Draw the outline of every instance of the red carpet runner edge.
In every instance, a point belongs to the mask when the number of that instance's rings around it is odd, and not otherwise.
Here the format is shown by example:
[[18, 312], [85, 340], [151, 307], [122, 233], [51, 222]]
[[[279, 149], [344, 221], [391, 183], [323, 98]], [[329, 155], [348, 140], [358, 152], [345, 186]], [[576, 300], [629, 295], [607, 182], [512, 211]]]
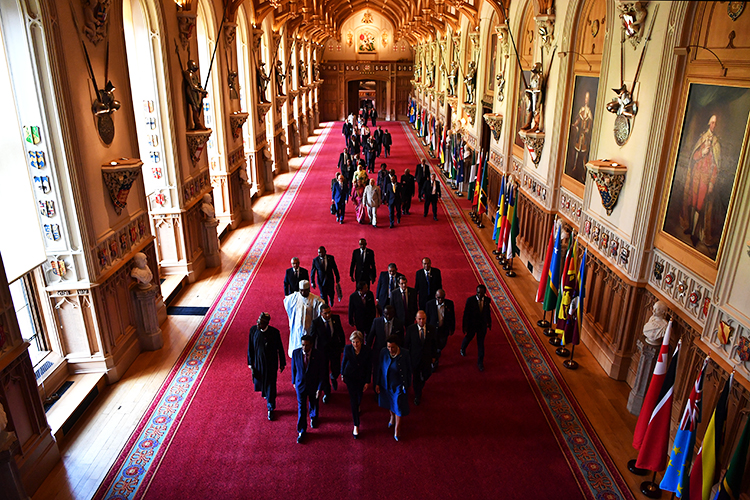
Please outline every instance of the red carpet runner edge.
[[[95, 498], [138, 498], [142, 497], [169, 445], [222, 340], [226, 325], [230, 324], [263, 259], [319, 152], [332, 129], [328, 125], [255, 241], [233, 273], [207, 317], [181, 355], [157, 396], [110, 471]], [[628, 490], [575, 401], [545, 349], [539, 349], [538, 338], [524, 316], [462, 215], [456, 198], [444, 196], [441, 204], [451, 221], [451, 226], [470, 261], [475, 265], [474, 273], [485, 282], [504, 324], [503, 329], [537, 400], [586, 498], [632, 498]], [[545, 474], [543, 465], [528, 464], [539, 468], [536, 473], [542, 481]], [[405, 127], [406, 135], [414, 148], [418, 147], [411, 132]], [[345, 268], [346, 256], [339, 253], [340, 268]], [[276, 325], [284, 332], [284, 321], [277, 318]], [[286, 373], [279, 378], [280, 391]], [[348, 213], [348, 222], [352, 222], [353, 214]], [[416, 211], [421, 212], [421, 205], [415, 204]], [[448, 193], [447, 185], [443, 184], [444, 193]], [[459, 297], [453, 297], [458, 307]], [[386, 126], [397, 127], [390, 121]]]

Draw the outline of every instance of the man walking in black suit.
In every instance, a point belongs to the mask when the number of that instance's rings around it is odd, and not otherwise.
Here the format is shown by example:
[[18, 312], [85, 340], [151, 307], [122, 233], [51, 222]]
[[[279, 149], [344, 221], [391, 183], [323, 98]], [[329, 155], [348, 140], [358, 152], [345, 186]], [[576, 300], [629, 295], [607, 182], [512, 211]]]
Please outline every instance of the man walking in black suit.
[[430, 206], [432, 206], [433, 218], [434, 220], [438, 220], [437, 215], [437, 204], [438, 200], [441, 196], [441, 187], [436, 178], [436, 174], [433, 173], [429, 179], [424, 182], [422, 189], [423, 189], [422, 196], [424, 200], [424, 217], [427, 217]]
[[466, 349], [473, 338], [477, 336], [478, 358], [478, 367], [480, 372], [484, 370], [483, 360], [484, 356], [484, 342], [487, 330], [491, 329], [491, 321], [490, 300], [486, 295], [486, 286], [479, 284], [476, 289], [476, 295], [472, 296], [467, 299], [463, 315], [462, 328], [464, 336], [460, 352], [461, 356], [466, 356]]
[[395, 262], [388, 265], [388, 270], [380, 273], [378, 281], [376, 294], [378, 307], [381, 312], [383, 311], [386, 305], [390, 303], [391, 292], [398, 287], [398, 278], [404, 275], [398, 272]]
[[433, 371], [437, 370], [442, 350], [446, 347], [448, 337], [454, 334], [455, 328], [455, 310], [453, 301], [445, 298], [445, 291], [441, 288], [436, 291], [435, 295], [435, 299], [429, 300], [426, 305], [426, 315], [428, 324], [433, 325], [436, 329], [436, 359], [433, 365]]
[[428, 301], [433, 299], [436, 291], [442, 287], [442, 279], [440, 269], [431, 266], [431, 260], [425, 256], [422, 260], [423, 269], [416, 271], [415, 279], [415, 287], [418, 298], [419, 309], [426, 310], [426, 305]]
[[286, 364], [286, 360], [279, 330], [269, 325], [270, 317], [268, 313], [262, 312], [259, 317], [256, 324], [250, 328], [248, 348], [248, 366], [251, 370], [255, 391], [260, 392], [267, 401], [267, 416], [269, 421], [273, 419], [273, 411], [275, 410], [277, 390], [277, 372], [282, 373]]
[[407, 168], [404, 173], [401, 177], [402, 193], [402, 212], [407, 215], [411, 214], [410, 213], [411, 203], [415, 190], [415, 177], [411, 174], [409, 169]]
[[391, 184], [385, 189], [386, 198], [389, 208], [389, 216], [390, 228], [394, 228], [394, 222], [400, 223], [401, 215], [401, 208], [402, 196], [401, 187], [397, 180], [395, 175], [390, 178]]
[[376, 316], [376, 308], [374, 296], [370, 290], [369, 285], [367, 281], [361, 281], [357, 283], [357, 291], [351, 294], [349, 299], [348, 320], [349, 325], [354, 327], [361, 332], [369, 332], [373, 321]]
[[395, 335], [400, 338], [403, 346], [403, 341], [405, 332], [404, 327], [400, 319], [395, 316], [395, 309], [390, 305], [386, 305], [383, 311], [383, 316], [374, 319], [370, 330], [366, 338], [366, 344], [371, 350], [379, 352], [382, 348], [386, 347], [386, 339], [391, 335]]
[[392, 291], [391, 303], [394, 307], [396, 315], [404, 325], [408, 326], [414, 323], [416, 313], [418, 309], [418, 303], [415, 289], [407, 286], [407, 278], [402, 275], [399, 279], [399, 289]]
[[385, 158], [388, 158], [391, 153], [392, 138], [390, 133], [389, 132], [387, 128], [383, 133], [382, 143], [384, 148]]
[[326, 379], [324, 386], [324, 390], [323, 403], [328, 403], [329, 396], [331, 393], [331, 384], [334, 390], [338, 389], [338, 377], [340, 373], [341, 355], [345, 345], [345, 336], [339, 315], [332, 314], [330, 306], [324, 305], [321, 309], [321, 316], [313, 320], [311, 334], [313, 341], [314, 347], [325, 355], [326, 374], [331, 374]]
[[333, 255], [327, 255], [325, 247], [321, 246], [318, 250], [318, 257], [313, 259], [312, 265], [311, 282], [312, 287], [316, 288], [316, 276], [320, 289], [320, 295], [328, 305], [333, 303], [335, 291], [335, 285], [340, 282], [340, 275]]
[[319, 351], [313, 348], [313, 340], [311, 336], [305, 335], [301, 338], [302, 347], [294, 350], [292, 354], [292, 383], [296, 389], [298, 406], [297, 437], [297, 443], [302, 443], [307, 430], [307, 414], [309, 401], [310, 425], [313, 429], [318, 427], [319, 396], [324, 386], [325, 374], [324, 355]]
[[432, 366], [436, 359], [435, 328], [427, 323], [426, 319], [426, 315], [423, 310], [419, 310], [416, 314], [416, 323], [408, 327], [405, 334], [405, 339], [404, 348], [410, 352], [413, 377], [413, 387], [415, 396], [414, 404], [419, 405], [421, 400], [423, 388], [427, 380], [432, 375]]
[[421, 202], [423, 199], [423, 185], [426, 181], [430, 179], [430, 169], [426, 159], [422, 159], [421, 163], [416, 166], [415, 178], [416, 180], [419, 199]]
[[309, 281], [309, 273], [307, 269], [300, 267], [300, 259], [294, 256], [291, 260], [291, 268], [287, 269], [285, 273], [284, 284], [284, 290], [285, 296], [289, 295], [295, 292], [299, 291], [299, 282], [303, 280]]
[[344, 135], [345, 139], [345, 144], [349, 145], [350, 136], [351, 138], [353, 128], [352, 124], [347, 121], [345, 121], [342, 127], [342, 135]]
[[352, 259], [350, 265], [350, 275], [351, 281], [355, 282], [366, 281], [374, 284], [377, 277], [374, 256], [374, 251], [367, 248], [367, 243], [365, 238], [359, 239], [359, 248], [354, 250], [352, 254]]
[[376, 130], [373, 133], [373, 137], [375, 141], [376, 155], [378, 157], [380, 157], [382, 150], [382, 144], [383, 132], [380, 126], [378, 126]]

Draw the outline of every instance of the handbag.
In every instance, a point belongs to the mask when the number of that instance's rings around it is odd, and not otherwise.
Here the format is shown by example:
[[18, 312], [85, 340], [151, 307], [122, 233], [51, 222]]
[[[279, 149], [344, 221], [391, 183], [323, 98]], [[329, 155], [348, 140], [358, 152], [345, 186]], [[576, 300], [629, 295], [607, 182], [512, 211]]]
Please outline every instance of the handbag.
[[337, 211], [336, 208], [336, 204], [334, 203], [332, 203], [330, 209], [330, 211], [331, 215], [335, 215]]

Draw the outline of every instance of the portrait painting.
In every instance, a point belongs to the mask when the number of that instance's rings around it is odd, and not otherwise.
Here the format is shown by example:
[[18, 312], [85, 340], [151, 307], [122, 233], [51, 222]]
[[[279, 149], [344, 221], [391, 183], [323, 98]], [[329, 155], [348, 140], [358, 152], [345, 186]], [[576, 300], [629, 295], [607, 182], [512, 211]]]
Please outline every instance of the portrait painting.
[[581, 184], [585, 184], [586, 172], [586, 164], [589, 160], [589, 150], [591, 142], [594, 115], [596, 107], [597, 92], [599, 77], [576, 76], [574, 90], [568, 134], [568, 141], [564, 173]]
[[526, 111], [527, 107], [525, 94], [526, 86], [525, 82], [528, 83], [531, 77], [531, 70], [527, 70], [523, 71], [524, 78], [519, 78], [519, 90], [517, 102], [514, 143], [519, 147], [524, 148], [525, 146], [523, 141], [518, 133], [525, 122], [526, 118]]
[[750, 89], [746, 88], [692, 83], [689, 88], [680, 137], [663, 224], [663, 231], [711, 260], [716, 262], [722, 241], [746, 134], [750, 105]]
[[490, 48], [490, 57], [487, 75], [486, 89], [488, 94], [493, 94], [495, 89], [496, 62], [497, 56], [497, 46], [498, 36], [496, 32], [491, 35]]

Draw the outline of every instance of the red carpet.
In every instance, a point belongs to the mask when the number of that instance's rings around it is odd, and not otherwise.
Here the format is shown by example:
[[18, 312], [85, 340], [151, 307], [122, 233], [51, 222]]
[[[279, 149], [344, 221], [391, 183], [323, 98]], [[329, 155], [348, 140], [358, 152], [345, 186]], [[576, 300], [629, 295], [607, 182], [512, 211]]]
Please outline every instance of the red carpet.
[[[412, 284], [423, 257], [430, 256], [434, 267], [441, 268], [447, 297], [455, 301], [459, 323], [466, 297], [473, 294], [478, 280], [441, 207], [439, 222], [421, 216], [422, 206], [416, 201], [410, 214], [394, 229], [387, 228], [387, 206], [379, 210], [380, 228], [355, 223], [351, 203], [347, 208], [346, 224], [339, 226], [329, 212], [331, 180], [343, 142], [339, 123], [334, 125], [238, 309], [173, 439], [160, 445], [168, 448], [154, 475], [142, 486], [148, 499], [189, 498], [382, 498], [437, 498], [570, 499], [583, 497], [582, 493], [496, 317], [487, 339], [484, 374], [476, 368], [476, 343], [470, 345], [466, 358], [459, 357], [460, 331], [450, 338], [438, 371], [426, 384], [422, 404], [403, 420], [403, 441], [395, 442], [386, 424], [389, 416], [367, 394], [364, 401], [360, 440], [354, 441], [347, 393], [343, 383], [329, 405], [321, 405], [320, 428], [310, 431], [305, 445], [296, 444], [296, 400], [288, 368], [280, 375], [276, 422], [266, 421], [265, 401], [253, 391], [250, 373], [246, 365], [247, 333], [261, 311], [268, 311], [286, 344], [289, 335], [283, 304], [282, 278], [292, 256], [299, 256], [307, 269], [321, 244], [337, 259], [345, 299], [333, 307], [346, 325], [346, 299], [355, 289], [348, 276], [349, 260], [359, 238], [364, 236], [375, 253], [378, 272], [394, 261]], [[393, 157], [384, 161], [400, 175], [406, 167], [413, 169], [418, 160], [399, 124], [387, 124], [393, 136]]]

